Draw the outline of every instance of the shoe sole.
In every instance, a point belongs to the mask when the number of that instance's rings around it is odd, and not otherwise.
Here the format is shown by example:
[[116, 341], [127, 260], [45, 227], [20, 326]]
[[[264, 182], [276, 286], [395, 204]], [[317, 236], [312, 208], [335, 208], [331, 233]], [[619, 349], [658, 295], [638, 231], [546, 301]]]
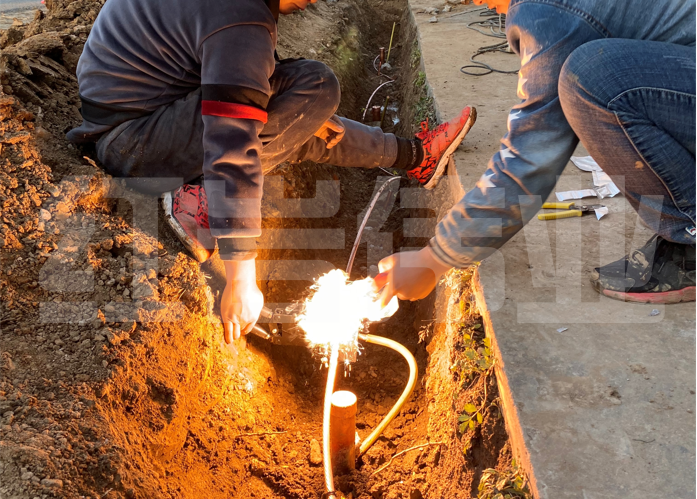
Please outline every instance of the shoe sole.
[[162, 205], [167, 223], [178, 238], [194, 258], [200, 263], [207, 261], [212, 256], [213, 252], [207, 249], [188, 235], [182, 226], [176, 219], [173, 214], [173, 201], [171, 192], [166, 192], [162, 198]]
[[470, 114], [463, 128], [441, 157], [433, 175], [427, 183], [422, 187], [429, 190], [434, 188], [442, 177], [446, 167], [452, 155], [462, 142], [469, 131], [476, 121], [477, 116], [476, 107], [470, 107]]
[[603, 295], [613, 299], [629, 302], [659, 304], [671, 304], [685, 302], [693, 302], [696, 298], [696, 286], [676, 290], [653, 293], [631, 293], [615, 291], [604, 289], [600, 291]]

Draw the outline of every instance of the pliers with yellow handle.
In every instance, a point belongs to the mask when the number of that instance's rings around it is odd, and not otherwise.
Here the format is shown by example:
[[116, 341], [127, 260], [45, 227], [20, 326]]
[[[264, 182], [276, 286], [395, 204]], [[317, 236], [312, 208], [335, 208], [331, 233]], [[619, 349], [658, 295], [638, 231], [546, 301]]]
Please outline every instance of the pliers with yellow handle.
[[571, 202], [553, 202], [551, 203], [545, 203], [542, 205], [542, 209], [562, 209], [567, 211], [560, 211], [552, 213], [544, 213], [538, 214], [537, 218], [540, 220], [551, 220], [575, 217], [580, 217], [586, 214], [594, 213], [594, 210], [605, 207], [602, 205], [586, 205], [578, 206]]

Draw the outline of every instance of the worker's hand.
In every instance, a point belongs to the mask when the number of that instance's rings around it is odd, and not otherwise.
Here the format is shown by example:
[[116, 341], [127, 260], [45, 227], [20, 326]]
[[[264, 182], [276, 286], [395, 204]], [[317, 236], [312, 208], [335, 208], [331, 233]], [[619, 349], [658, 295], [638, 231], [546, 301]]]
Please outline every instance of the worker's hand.
[[322, 127], [313, 135], [325, 141], [327, 149], [330, 149], [337, 145], [343, 138], [345, 134], [345, 128], [338, 116], [335, 115], [322, 125]]
[[402, 300], [414, 301], [424, 298], [430, 294], [443, 274], [452, 267], [445, 265], [435, 258], [430, 247], [426, 247], [421, 250], [396, 253], [380, 261], [379, 266], [380, 273], [375, 277], [374, 286], [376, 291], [383, 289], [381, 296], [381, 306], [386, 306], [395, 295]]
[[250, 332], [258, 319], [264, 303], [264, 298], [256, 283], [255, 259], [240, 261], [224, 261], [227, 281], [221, 300], [221, 315], [224, 331], [224, 339], [227, 344]]

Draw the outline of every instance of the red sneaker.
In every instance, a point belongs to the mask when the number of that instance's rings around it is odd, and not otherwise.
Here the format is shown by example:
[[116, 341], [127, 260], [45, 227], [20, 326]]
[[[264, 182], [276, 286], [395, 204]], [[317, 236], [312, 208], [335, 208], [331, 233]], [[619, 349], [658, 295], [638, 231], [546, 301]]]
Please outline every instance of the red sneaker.
[[167, 222], [184, 245], [189, 250], [196, 260], [202, 263], [211, 257], [215, 249], [215, 238], [211, 235], [209, 226], [207, 198], [204, 187], [199, 185], [186, 184], [173, 191], [165, 193], [163, 200], [163, 206]]
[[476, 121], [476, 108], [467, 106], [458, 117], [446, 123], [441, 124], [433, 130], [429, 131], [427, 121], [421, 123], [422, 131], [416, 134], [416, 138], [421, 141], [424, 156], [421, 164], [407, 171], [407, 177], [418, 180], [426, 189], [433, 189], [443, 175], [450, 158]]

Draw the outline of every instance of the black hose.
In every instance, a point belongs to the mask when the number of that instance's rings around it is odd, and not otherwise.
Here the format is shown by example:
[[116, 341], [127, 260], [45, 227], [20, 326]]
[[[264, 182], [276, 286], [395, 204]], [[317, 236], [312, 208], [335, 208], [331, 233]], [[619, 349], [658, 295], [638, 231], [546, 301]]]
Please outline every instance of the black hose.
[[[475, 58], [483, 54], [491, 52], [501, 52], [510, 54], [511, 52], [507, 41], [490, 46], [480, 47], [475, 54], [470, 57], [470, 61], [474, 64], [462, 66], [460, 70], [462, 73], [473, 76], [484, 76], [492, 73], [511, 74], [517, 74], [519, 70], [503, 70], [495, 68], [488, 64], [481, 61], [476, 61]], [[477, 73], [466, 69], [471, 68], [478, 70]]]
[[[472, 64], [463, 66], [459, 69], [462, 73], [472, 76], [484, 76], [492, 73], [511, 74], [517, 74], [519, 70], [505, 70], [499, 69], [481, 61], [475, 60], [475, 58], [481, 55], [492, 52], [513, 53], [510, 49], [509, 44], [505, 41], [494, 45], [480, 47], [475, 54], [470, 57]], [[480, 13], [480, 17], [488, 17], [488, 19], [481, 21], [475, 21], [468, 24], [467, 27], [484, 35], [496, 38], [506, 38], [505, 31], [505, 14], [497, 14], [494, 10], [488, 9]], [[485, 31], [479, 28], [489, 28], [489, 32]]]

